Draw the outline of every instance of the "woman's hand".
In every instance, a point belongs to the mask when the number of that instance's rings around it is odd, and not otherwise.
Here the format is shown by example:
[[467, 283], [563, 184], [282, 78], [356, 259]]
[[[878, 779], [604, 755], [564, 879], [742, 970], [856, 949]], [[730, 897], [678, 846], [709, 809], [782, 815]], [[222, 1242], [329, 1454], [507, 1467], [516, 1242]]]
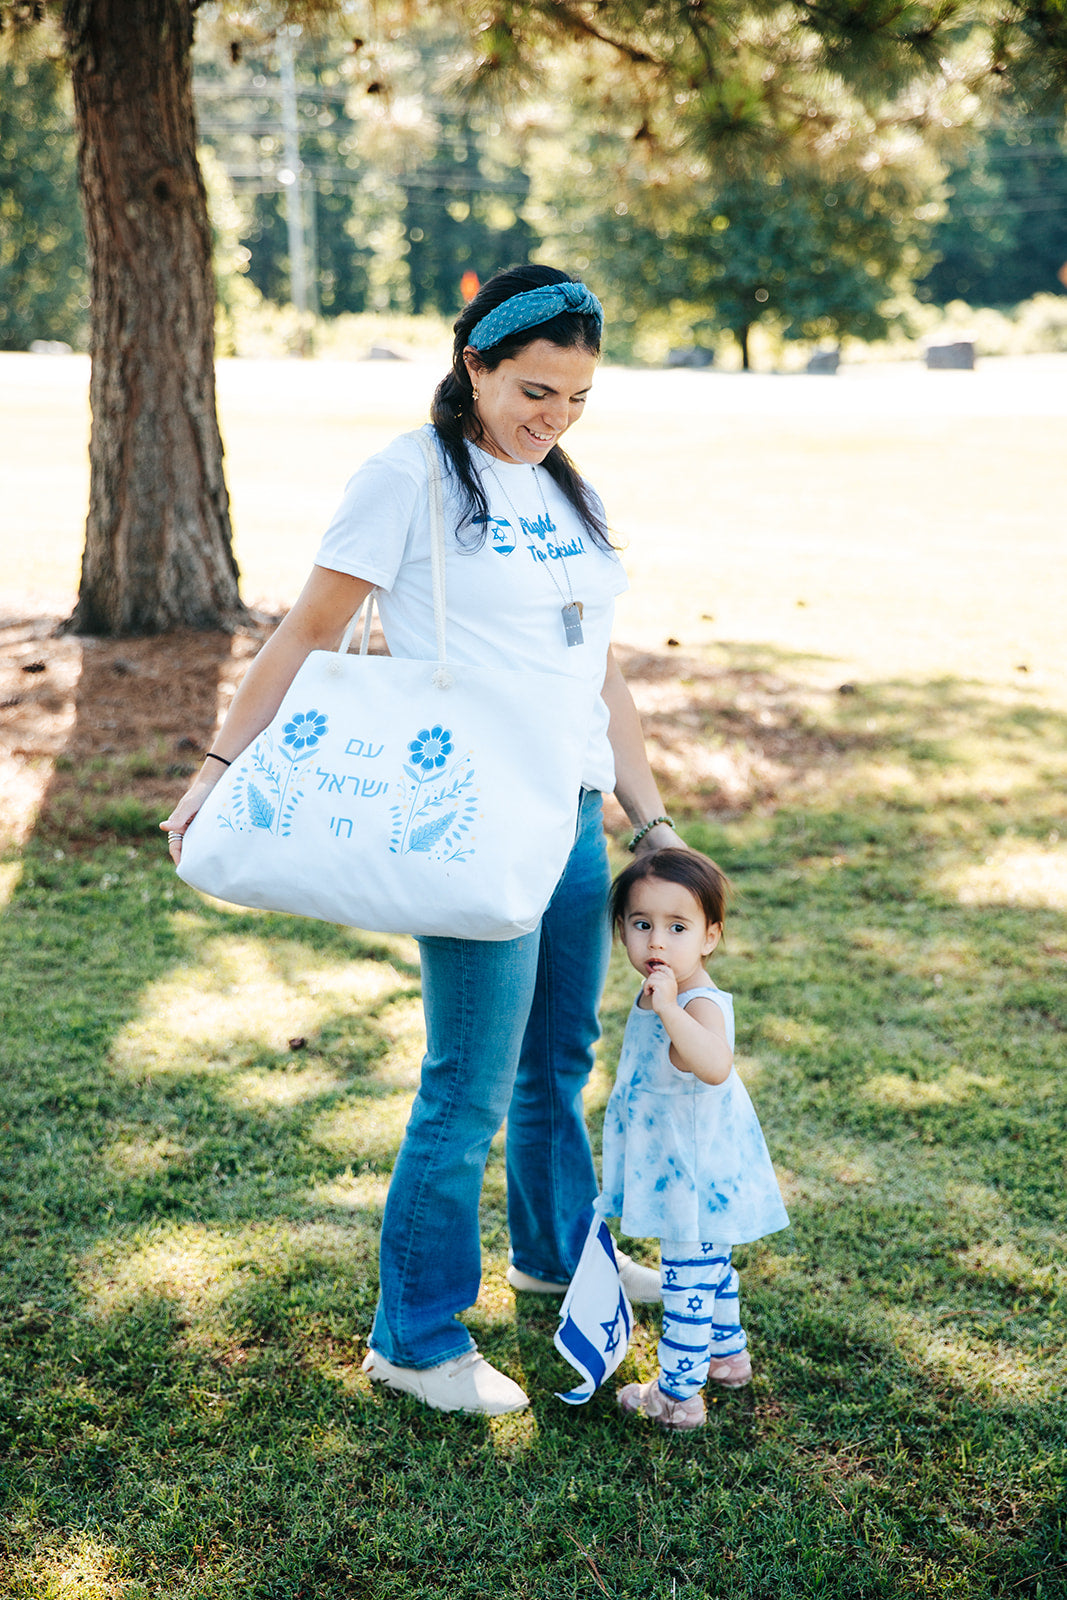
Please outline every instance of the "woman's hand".
[[[291, 682], [311, 650], [336, 647], [344, 629], [373, 586], [370, 581], [315, 566], [295, 604], [249, 666], [212, 746], [225, 762], [240, 753], [267, 727], [278, 709]], [[184, 833], [225, 769], [218, 761], [207, 760], [201, 772], [160, 828], [168, 834], [169, 851], [176, 865], [181, 860], [181, 839], [169, 836]]]
[[202, 773], [186, 791], [174, 808], [170, 816], [159, 824], [160, 829], [167, 833], [169, 853], [175, 865], [179, 864], [182, 852], [182, 837], [218, 780], [218, 777], [208, 776]]

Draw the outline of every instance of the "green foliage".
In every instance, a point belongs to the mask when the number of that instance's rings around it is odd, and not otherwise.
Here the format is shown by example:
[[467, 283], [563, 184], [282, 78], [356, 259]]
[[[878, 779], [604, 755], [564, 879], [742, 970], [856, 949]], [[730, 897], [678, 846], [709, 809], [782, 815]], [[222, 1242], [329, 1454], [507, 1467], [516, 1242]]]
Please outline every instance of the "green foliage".
[[[459, 1], [414, 19], [393, 9], [350, 13], [339, 37], [336, 5], [310, 3], [283, 8], [287, 16], [320, 26], [299, 38], [300, 130], [320, 309], [326, 317], [376, 310], [455, 312], [459, 277], [469, 265], [481, 276], [537, 250], [577, 264], [590, 245], [617, 322], [688, 303], [697, 339], [728, 328], [744, 343], [752, 320], [763, 320], [784, 338], [876, 337], [884, 332], [887, 305], [925, 267], [942, 125], [966, 121], [995, 46], [942, 7], [873, 13], [836, 4], [806, 9], [803, 48], [789, 7], [755, 22], [740, 0], [688, 8], [682, 20], [672, 6], [513, 7], [490, 24]], [[201, 13], [197, 67], [215, 232], [221, 350], [234, 350], [237, 324], [259, 296], [284, 304], [289, 296], [289, 243], [278, 171], [284, 154], [269, 26], [282, 14], [221, 5]], [[85, 342], [85, 286], [72, 131], [54, 67], [14, 55], [0, 80], [0, 159], [5, 227], [0, 254], [0, 343], [12, 347], [46, 335]], [[1015, 132], [990, 136], [977, 161], [953, 172], [953, 204], [934, 241], [944, 258], [926, 282], [931, 297], [1008, 304], [1049, 283], [1063, 253], [1054, 201], [1062, 157], [1039, 151], [1021, 160]], [[1014, 73], [1024, 79], [1026, 13], [1020, 11], [1010, 50]], [[958, 49], [967, 70], [932, 78], [934, 55]], [[590, 154], [590, 182], [577, 170], [577, 152]]]
[[59, 64], [23, 54], [0, 56], [0, 349], [23, 350], [34, 340], [62, 340], [81, 349], [86, 343], [88, 299], [83, 226], [78, 197], [76, 150], [69, 91]]
[[592, 273], [609, 309], [609, 355], [626, 360], [639, 342], [650, 315], [667, 309], [688, 328], [688, 341], [707, 344], [723, 329], [736, 337], [748, 366], [749, 332], [761, 322], [787, 341], [851, 337], [873, 341], [884, 336], [897, 314], [895, 303], [926, 264], [923, 246], [930, 227], [930, 193], [938, 174], [937, 162], [921, 140], [864, 138], [818, 160], [782, 153], [758, 171], [724, 172], [713, 159], [697, 159], [691, 149], [636, 151], [617, 126], [612, 136], [583, 104], [573, 112], [566, 139], [542, 149], [536, 175], [536, 220], [546, 239], [544, 252]]
[[914, 237], [917, 227], [909, 207], [907, 224], [883, 190], [874, 190], [857, 180], [820, 182], [814, 176], [763, 183], [753, 179], [689, 192], [675, 210], [660, 193], [653, 208], [662, 220], [656, 227], [641, 192], [630, 190], [632, 202], [620, 218], [617, 206], [592, 222], [592, 254], [623, 320], [665, 303], [685, 305], [698, 329], [726, 329], [736, 336], [748, 367], [748, 334], [755, 323], [770, 320], [784, 338], [813, 340], [850, 335], [866, 340], [881, 338], [888, 329], [887, 302], [907, 281], [907, 266], [920, 260]]
[[[975, 88], [992, 84], [988, 38], [946, 8], [806, 7], [803, 42], [789, 7], [755, 20], [741, 0], [719, 0], [713, 7], [636, 6], [629, 4], [512, 7], [487, 25], [479, 12], [473, 47], [440, 17], [476, 20], [462, 3], [422, 17], [402, 34], [386, 13], [346, 57], [333, 53], [330, 82], [350, 89], [342, 111], [322, 100], [317, 121], [344, 129], [316, 147], [316, 104], [306, 105], [306, 161], [346, 194], [350, 230], [376, 243], [376, 306], [454, 311], [458, 276], [468, 264], [482, 275], [535, 247], [577, 266], [594, 256], [616, 310], [625, 316], [691, 302], [695, 325], [731, 329], [745, 346], [752, 321], [769, 321], [784, 338], [877, 337], [886, 332], [888, 307], [928, 265], [923, 251], [936, 207], [939, 144], [976, 111]], [[276, 196], [259, 195], [249, 237], [255, 280], [274, 299], [286, 293], [286, 238]], [[368, 304], [362, 272], [327, 272], [347, 289], [323, 300], [338, 311]], [[304, 45], [300, 70], [307, 79], [321, 44]], [[522, 207], [525, 173], [537, 169], [533, 204]], [[942, 73], [941, 60], [955, 50], [967, 65]], [[338, 149], [353, 177], [334, 176]], [[529, 127], [521, 139], [508, 127], [522, 118]]]
[[244, 218], [235, 198], [229, 178], [210, 147], [202, 146], [197, 155], [206, 190], [213, 237], [213, 259], [216, 294], [216, 351], [220, 356], [237, 354], [238, 331], [258, 308], [261, 298], [249, 275], [249, 250], [242, 244], [241, 235]]
[[410, 249], [407, 259], [413, 314], [432, 310], [455, 313], [460, 303], [459, 285], [463, 272], [473, 269], [482, 281], [499, 269], [527, 260], [532, 248], [540, 242], [520, 214], [530, 186], [521, 170], [500, 159], [502, 152], [487, 158], [485, 141], [473, 118], [461, 112], [442, 111], [438, 113], [433, 151], [404, 185], [405, 200], [403, 222]]
[[942, 305], [956, 298], [988, 306], [1013, 306], [1033, 295], [1059, 292], [1059, 273], [1067, 261], [1067, 151], [1059, 123], [1022, 121], [989, 130], [948, 173], [946, 213], [931, 235], [930, 245], [940, 258], [919, 286], [920, 297]]
[[[287, 303], [290, 291], [289, 242], [285, 208], [286, 189], [277, 173], [286, 166], [278, 65], [267, 42], [253, 41], [243, 47], [237, 62], [229, 61], [217, 33], [211, 33], [195, 54], [200, 131], [220, 171], [227, 175], [239, 217], [238, 232], [248, 281], [266, 300]], [[328, 316], [367, 310], [371, 246], [359, 236], [346, 174], [355, 143], [355, 125], [347, 110], [347, 86], [339, 70], [345, 59], [344, 47], [312, 38], [295, 51], [300, 156], [305, 168], [304, 202], [315, 261], [314, 286], [320, 311]]]
[[[397, 39], [382, 30], [373, 45], [302, 39], [295, 58], [299, 137], [312, 269], [319, 308], [326, 318], [375, 309], [456, 314], [460, 277], [470, 267], [481, 277], [528, 255], [535, 236], [519, 214], [530, 185], [514, 161], [513, 141], [501, 121], [466, 107], [455, 91], [442, 91], [438, 80], [458, 58], [462, 41], [431, 19]], [[221, 168], [230, 170], [236, 203], [245, 211], [240, 239], [248, 254], [247, 277], [267, 299], [284, 304], [290, 293], [289, 243], [284, 192], [277, 175], [286, 160], [279, 108], [278, 66], [268, 46], [245, 46], [237, 63], [224, 64], [214, 34], [197, 52], [201, 128]]]
[[[989, 56], [973, 23], [961, 28], [954, 8], [935, 1], [906, 7], [865, 5], [856, 0], [802, 6], [754, 7], [745, 0], [723, 0], [680, 7], [668, 0], [649, 6], [632, 3], [584, 3], [580, 0], [568, 6], [514, 6], [513, 49], [500, 52], [478, 37], [473, 81], [499, 94], [527, 92], [537, 77], [538, 48], [575, 43], [577, 91], [603, 108], [610, 122], [626, 114], [634, 138], [653, 141], [659, 148], [713, 158], [723, 172], [754, 171], [787, 153], [832, 159], [839, 144], [890, 128], [935, 130], [973, 115], [974, 90], [989, 79]], [[968, 70], [942, 72], [942, 62], [967, 38]]]

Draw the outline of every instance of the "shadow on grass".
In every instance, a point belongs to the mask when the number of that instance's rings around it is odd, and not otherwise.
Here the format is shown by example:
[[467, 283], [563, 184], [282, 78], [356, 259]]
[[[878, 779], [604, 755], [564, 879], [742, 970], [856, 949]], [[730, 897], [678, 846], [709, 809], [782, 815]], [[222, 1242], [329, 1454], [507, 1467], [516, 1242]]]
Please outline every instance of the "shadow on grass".
[[817, 792], [845, 774], [855, 781], [874, 774], [880, 794], [895, 783], [912, 788], [926, 786], [940, 774], [970, 780], [994, 748], [1002, 761], [1019, 762], [1037, 774], [1062, 765], [1067, 745], [1067, 717], [1027, 697], [1024, 686], [994, 701], [985, 685], [949, 677], [931, 682], [842, 680], [833, 674], [833, 662], [763, 646], [723, 644], [703, 656], [650, 654], [622, 646], [616, 651], [640, 707], [650, 750], [676, 804], [691, 812], [742, 817], [757, 809], [775, 810], [788, 797]]
[[[444, 1416], [371, 1389], [358, 1370], [374, 1302], [376, 1237], [387, 1177], [417, 1073], [420, 1046], [414, 946], [311, 923], [212, 908], [174, 880], [157, 843], [84, 810], [76, 758], [48, 802], [0, 930], [4, 1209], [0, 1418], [11, 1473], [1, 1542], [12, 1595], [60, 1595], [79, 1573], [103, 1596], [572, 1596], [1050, 1596], [1064, 1575], [1063, 1258], [1063, 903], [1055, 870], [1067, 723], [1048, 712], [990, 701], [971, 685], [864, 685], [822, 697], [789, 678], [789, 660], [686, 664], [682, 675], [630, 662], [639, 693], [664, 691], [651, 728], [670, 785], [723, 737], [753, 747], [767, 782], [730, 799], [728, 829], [705, 776], [680, 786], [691, 841], [714, 852], [741, 888], [716, 980], [738, 996], [740, 1069], [751, 1085], [788, 1193], [793, 1229], [738, 1254], [758, 1377], [750, 1392], [716, 1396], [705, 1432], [676, 1439], [621, 1416], [610, 1392], [574, 1412], [551, 1397], [570, 1377], [550, 1345], [555, 1309], [506, 1291], [503, 1171], [494, 1154], [485, 1186], [486, 1285], [468, 1320], [483, 1352], [526, 1384], [532, 1410], [495, 1421]], [[606, 1005], [604, 1063], [613, 1062], [633, 983], [616, 958]], [[657, 1315], [643, 1310], [623, 1379], [654, 1371]], [[215, 700], [204, 690], [197, 728], [210, 728]], [[604, 1067], [589, 1096], [595, 1114], [608, 1088]]]

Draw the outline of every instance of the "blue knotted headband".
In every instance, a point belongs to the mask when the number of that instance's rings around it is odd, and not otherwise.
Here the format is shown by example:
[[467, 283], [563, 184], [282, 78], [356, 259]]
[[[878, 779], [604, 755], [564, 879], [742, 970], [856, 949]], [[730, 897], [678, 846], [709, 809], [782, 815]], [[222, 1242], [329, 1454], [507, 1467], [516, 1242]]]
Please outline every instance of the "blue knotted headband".
[[584, 284], [565, 280], [533, 289], [511, 297], [492, 310], [476, 324], [468, 339], [468, 345], [477, 350], [487, 350], [512, 334], [537, 325], [568, 311], [594, 316], [602, 328], [603, 312], [599, 300]]

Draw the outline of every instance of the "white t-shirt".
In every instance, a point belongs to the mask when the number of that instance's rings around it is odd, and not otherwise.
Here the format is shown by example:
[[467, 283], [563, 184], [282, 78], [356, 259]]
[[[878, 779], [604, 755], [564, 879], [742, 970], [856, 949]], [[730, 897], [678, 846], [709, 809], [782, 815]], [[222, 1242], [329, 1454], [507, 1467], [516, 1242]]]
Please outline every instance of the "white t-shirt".
[[[455, 663], [555, 672], [603, 685], [616, 596], [628, 587], [618, 555], [594, 544], [571, 505], [544, 469], [504, 462], [471, 445], [488, 499], [490, 520], [479, 548], [464, 545], [481, 530], [461, 523], [463, 501], [443, 456], [446, 545], [447, 658]], [[427, 467], [417, 436], [403, 435], [365, 463], [351, 479], [316, 556], [316, 565], [373, 582], [380, 591], [379, 611], [391, 655], [432, 660], [435, 654]], [[597, 693], [582, 786], [611, 792], [615, 782], [607, 706]], [[583, 644], [568, 647], [561, 608], [572, 599], [582, 603]]]

